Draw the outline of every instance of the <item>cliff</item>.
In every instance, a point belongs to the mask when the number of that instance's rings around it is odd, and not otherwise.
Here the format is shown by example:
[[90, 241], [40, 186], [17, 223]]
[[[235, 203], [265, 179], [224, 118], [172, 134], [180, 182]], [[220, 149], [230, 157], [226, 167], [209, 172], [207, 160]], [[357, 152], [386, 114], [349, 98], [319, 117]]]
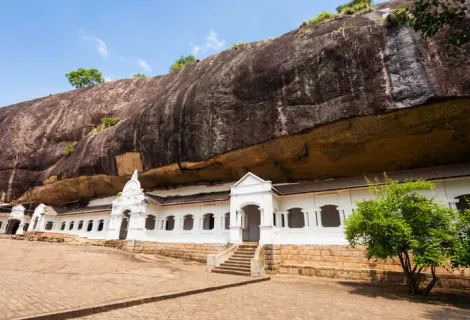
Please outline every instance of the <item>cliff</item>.
[[[117, 194], [135, 167], [139, 169], [143, 187], [148, 188], [194, 183], [210, 183], [236, 180], [248, 171], [277, 182], [320, 179], [465, 162], [469, 162], [470, 150], [470, 45], [458, 50], [446, 50], [445, 34], [431, 41], [424, 41], [411, 30], [401, 27], [386, 28], [380, 25], [380, 13], [374, 12], [362, 16], [341, 18], [319, 25], [308, 25], [275, 38], [230, 49], [164, 76], [121, 80], [25, 102], [0, 109], [0, 193], [2, 202], [33, 200], [55, 205], [77, 199]], [[88, 134], [104, 116], [120, 117], [117, 125], [92, 136]], [[74, 153], [64, 156], [65, 145], [78, 140]]]

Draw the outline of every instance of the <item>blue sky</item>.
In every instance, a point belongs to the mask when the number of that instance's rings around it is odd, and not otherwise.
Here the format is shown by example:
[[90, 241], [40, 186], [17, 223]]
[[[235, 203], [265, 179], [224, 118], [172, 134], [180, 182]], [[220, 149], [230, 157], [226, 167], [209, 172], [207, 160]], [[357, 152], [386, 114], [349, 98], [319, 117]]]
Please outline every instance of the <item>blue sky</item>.
[[166, 74], [172, 62], [180, 56], [195, 53], [201, 59], [225, 49], [235, 42], [251, 42], [279, 35], [294, 29], [302, 22], [325, 10], [334, 11], [337, 6], [347, 0], [332, 0], [328, 1], [308, 0], [158, 0], [1, 0], [0, 8], [0, 107], [72, 89], [65, 77], [66, 72], [82, 67], [99, 69], [108, 80], [131, 77], [135, 73], [144, 73], [149, 76]]

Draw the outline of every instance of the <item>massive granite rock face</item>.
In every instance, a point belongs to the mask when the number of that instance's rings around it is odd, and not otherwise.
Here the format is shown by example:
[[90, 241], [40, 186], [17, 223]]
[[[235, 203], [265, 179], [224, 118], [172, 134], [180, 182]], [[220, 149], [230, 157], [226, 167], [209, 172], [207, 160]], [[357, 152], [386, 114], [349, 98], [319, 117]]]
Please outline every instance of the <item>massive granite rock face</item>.
[[[409, 29], [396, 27], [388, 29], [379, 24], [380, 14], [376, 12], [363, 16], [343, 18], [317, 26], [306, 26], [273, 39], [252, 43], [228, 50], [164, 76], [114, 81], [91, 88], [77, 90], [0, 108], [0, 194], [3, 202], [33, 200], [53, 204], [84, 198], [117, 194], [134, 168], [139, 168], [144, 188], [203, 182], [233, 181], [250, 171], [277, 182], [319, 179], [463, 162], [469, 161], [470, 139], [470, 57], [468, 45], [460, 50], [447, 51], [444, 36], [427, 43]], [[119, 124], [92, 136], [87, 134], [105, 116], [121, 117]], [[79, 141], [71, 156], [64, 156], [64, 147], [72, 141]]]

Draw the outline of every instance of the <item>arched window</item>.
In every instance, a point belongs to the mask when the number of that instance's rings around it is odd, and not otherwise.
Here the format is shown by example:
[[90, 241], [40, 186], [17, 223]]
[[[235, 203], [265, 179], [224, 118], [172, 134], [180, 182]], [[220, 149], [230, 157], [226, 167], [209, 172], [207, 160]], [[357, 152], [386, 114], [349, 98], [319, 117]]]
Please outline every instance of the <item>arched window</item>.
[[73, 230], [74, 226], [74, 221], [71, 221], [69, 224], [69, 230]]
[[35, 217], [34, 220], [33, 227], [33, 231], [35, 231], [36, 230], [39, 218], [37, 217]]
[[340, 214], [339, 209], [338, 211], [337, 206], [331, 205], [326, 205], [322, 207], [321, 208], [321, 217], [322, 227], [338, 227], [341, 225]]
[[213, 230], [214, 228], [214, 214], [210, 213], [208, 213], [203, 215], [203, 230]]
[[190, 215], [185, 215], [184, 218], [183, 226], [183, 230], [191, 230], [193, 229], [194, 221], [193, 215], [192, 215], [188, 214]]
[[88, 223], [87, 228], [87, 232], [88, 232], [92, 231], [93, 227], [93, 220], [89, 220]]
[[146, 221], [145, 224], [145, 228], [148, 230], [155, 230], [156, 220], [155, 216], [151, 215], [147, 215]]
[[104, 227], [104, 220], [99, 220], [98, 223], [98, 229], [96, 230], [101, 231], [102, 231]]
[[84, 227], [83, 226], [84, 221], [82, 220], [80, 220], [78, 226], [78, 230], [80, 230]]
[[226, 213], [224, 216], [224, 222], [225, 220], [224, 226], [226, 230], [230, 229], [230, 213]]
[[165, 229], [165, 230], [169, 231], [174, 229], [175, 223], [175, 217], [173, 216], [169, 216], [166, 218]]
[[463, 210], [470, 209], [470, 202], [469, 204], [470, 198], [470, 194], [465, 194], [467, 195], [462, 195], [455, 198], [458, 199], [458, 202], [456, 203], [457, 209], [462, 211]]
[[47, 221], [46, 225], [45, 226], [45, 230], [52, 230], [54, 225], [52, 221]]
[[62, 222], [60, 230], [62, 231], [65, 230], [66, 224], [66, 222]]
[[301, 208], [293, 208], [288, 210], [288, 227], [291, 228], [301, 228], [305, 227], [304, 213], [303, 213]]

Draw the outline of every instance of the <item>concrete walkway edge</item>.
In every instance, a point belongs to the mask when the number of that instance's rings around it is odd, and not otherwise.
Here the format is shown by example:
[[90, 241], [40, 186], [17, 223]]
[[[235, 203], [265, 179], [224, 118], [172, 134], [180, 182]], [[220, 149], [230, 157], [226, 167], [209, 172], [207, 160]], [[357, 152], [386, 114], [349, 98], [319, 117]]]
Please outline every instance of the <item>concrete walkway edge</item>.
[[23, 317], [16, 319], [29, 320], [61, 320], [87, 316], [93, 314], [105, 312], [117, 309], [125, 308], [143, 304], [166, 300], [213, 291], [256, 283], [270, 280], [270, 277], [263, 277], [254, 279], [219, 286], [215, 286], [192, 290], [168, 294], [166, 294], [134, 299], [124, 300], [116, 302], [92, 306], [66, 310], [44, 314]]

